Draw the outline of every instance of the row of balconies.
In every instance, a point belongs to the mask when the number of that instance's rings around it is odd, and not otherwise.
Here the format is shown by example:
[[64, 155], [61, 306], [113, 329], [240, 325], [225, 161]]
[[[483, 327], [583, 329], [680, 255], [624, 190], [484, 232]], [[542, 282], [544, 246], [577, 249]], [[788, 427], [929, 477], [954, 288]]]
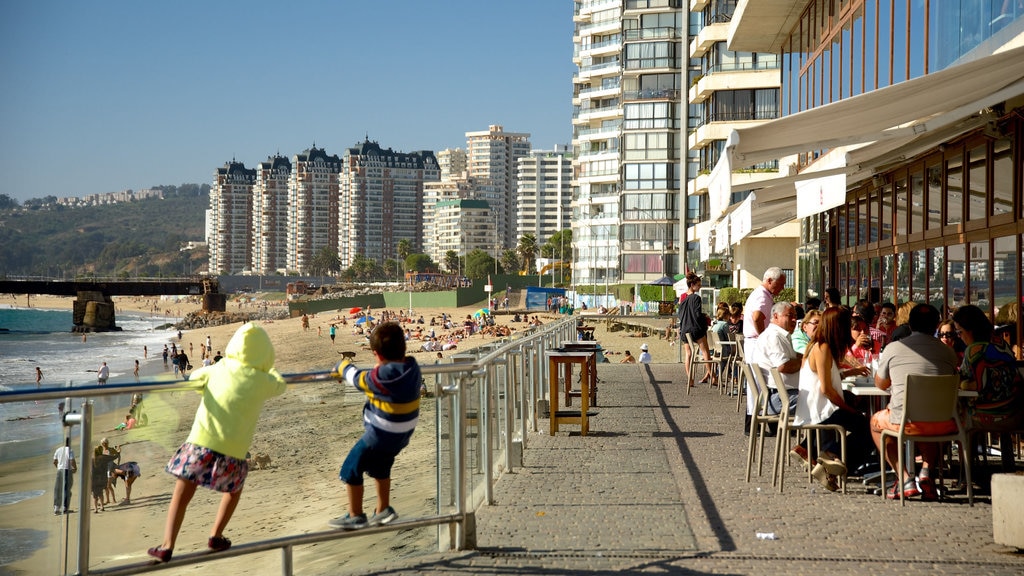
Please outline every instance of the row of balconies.
[[760, 69], [755, 70], [739, 68], [734, 70], [724, 70], [702, 76], [689, 90], [688, 99], [690, 104], [698, 104], [709, 98], [714, 92], [722, 90], [734, 90], [768, 88], [776, 88], [781, 86], [780, 68]]

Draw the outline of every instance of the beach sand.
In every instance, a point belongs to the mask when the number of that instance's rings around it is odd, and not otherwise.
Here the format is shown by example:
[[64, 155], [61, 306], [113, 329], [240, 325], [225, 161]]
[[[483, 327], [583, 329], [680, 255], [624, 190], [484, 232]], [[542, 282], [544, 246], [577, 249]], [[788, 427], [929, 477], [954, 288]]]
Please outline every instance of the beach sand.
[[[292, 384], [283, 396], [268, 400], [260, 417], [251, 452], [269, 455], [273, 463], [266, 469], [251, 470], [239, 505], [224, 534], [237, 544], [275, 537], [327, 530], [327, 519], [346, 513], [344, 485], [338, 480], [338, 471], [347, 452], [363, 431], [361, 409], [365, 396], [338, 383]], [[122, 448], [122, 461], [138, 461], [143, 475], [134, 484], [131, 504], [108, 504], [105, 511], [91, 515], [91, 569], [146, 560], [146, 548], [160, 544], [174, 479], [162, 469], [189, 432], [200, 396], [190, 390], [148, 394], [145, 403], [150, 425], [129, 431], [113, 431], [123, 412], [95, 415], [93, 446], [104, 436]], [[53, 447], [39, 457], [0, 465], [0, 494], [39, 491], [43, 494], [3, 506], [0, 529], [8, 543], [0, 546], [0, 574], [57, 573], [62, 566], [64, 537], [69, 530], [72, 543], [77, 537], [78, 496], [84, 487], [81, 473], [76, 474], [72, 502], [75, 515], [52, 515]], [[300, 317], [261, 323], [274, 343], [277, 369], [283, 374], [331, 370], [342, 357], [340, 351], [353, 351], [358, 367], [372, 367], [373, 359], [362, 336], [352, 334], [353, 325], [339, 326], [334, 346], [328, 336], [331, 319], [347, 310], [310, 316], [310, 330], [302, 330]], [[298, 547], [293, 552], [297, 574], [317, 574], [365, 571], [400, 556], [436, 550], [436, 528], [423, 528]], [[436, 471], [433, 399], [424, 399], [419, 426], [411, 443], [398, 458], [392, 474], [392, 504], [404, 519], [435, 513]], [[190, 505], [175, 549], [180, 554], [205, 550], [220, 494], [200, 488]], [[595, 336], [615, 364], [627, 349], [637, 357], [641, 343], [647, 343], [655, 362], [676, 362], [676, 346], [656, 334], [644, 337], [626, 331], [610, 332], [598, 321]], [[273, 551], [201, 565], [225, 573], [280, 574], [280, 551]], [[200, 343], [210, 336], [214, 350], [222, 350], [239, 324], [184, 332], [182, 344], [193, 343], [197, 357]], [[146, 298], [115, 298], [116, 310], [151, 311], [154, 301]], [[427, 320], [444, 312], [462, 320], [480, 306], [415, 310]], [[73, 299], [32, 295], [31, 307], [70, 309]], [[143, 382], [173, 376], [158, 361], [145, 364]], [[410, 342], [408, 351], [424, 365], [435, 362], [436, 352], [418, 351], [420, 342]], [[485, 343], [493, 338], [474, 336], [443, 356]], [[365, 508], [371, 512], [376, 502], [372, 480], [367, 481]], [[15, 540], [36, 551], [29, 555], [11, 555]], [[498, 316], [496, 323], [522, 329], [527, 325], [511, 323], [512, 316]], [[124, 485], [117, 484], [117, 497], [124, 498]], [[556, 317], [548, 314], [537, 314], [545, 323]], [[149, 350], [150, 358], [159, 358], [161, 350]], [[228, 311], [236, 311], [239, 304], [229, 301]], [[74, 545], [68, 550], [74, 570]], [[27, 300], [23, 294], [16, 301], [23, 307]], [[662, 329], [667, 319], [654, 323]], [[194, 311], [182, 303], [183, 312]], [[78, 458], [77, 441], [72, 441]]]

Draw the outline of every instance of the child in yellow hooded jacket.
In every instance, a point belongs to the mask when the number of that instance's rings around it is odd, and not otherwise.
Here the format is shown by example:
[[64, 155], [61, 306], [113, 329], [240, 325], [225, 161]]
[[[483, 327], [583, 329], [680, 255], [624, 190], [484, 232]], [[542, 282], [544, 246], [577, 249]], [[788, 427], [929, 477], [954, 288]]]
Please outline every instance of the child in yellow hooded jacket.
[[167, 516], [163, 544], [148, 550], [149, 555], [163, 562], [170, 560], [177, 536], [184, 519], [185, 511], [196, 489], [200, 485], [223, 493], [207, 547], [214, 551], [227, 550], [232, 543], [222, 534], [238, 503], [248, 470], [246, 455], [250, 447], [259, 415], [266, 400], [285, 392], [286, 382], [274, 368], [275, 355], [269, 336], [262, 328], [252, 323], [247, 323], [238, 329], [226, 347], [223, 359], [218, 363], [198, 369], [191, 374], [190, 382], [198, 385], [203, 398], [198, 408], [190, 434], [167, 465], [166, 471], [177, 478]]

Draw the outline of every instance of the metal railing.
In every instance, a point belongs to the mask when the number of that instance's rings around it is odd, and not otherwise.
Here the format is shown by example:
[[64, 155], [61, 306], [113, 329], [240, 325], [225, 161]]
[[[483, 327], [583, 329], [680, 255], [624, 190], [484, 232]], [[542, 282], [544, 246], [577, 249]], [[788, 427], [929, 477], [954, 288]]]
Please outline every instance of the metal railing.
[[[94, 405], [99, 399], [124, 398], [142, 392], [157, 394], [193, 389], [188, 382], [152, 382], [97, 385], [0, 392], [0, 403], [63, 401], [68, 411], [60, 416], [69, 445], [73, 427], [79, 427], [80, 482], [78, 497], [77, 539], [73, 533], [70, 516], [62, 516], [60, 556], [57, 573], [117, 575], [150, 572], [210, 562], [273, 550], [281, 550], [281, 574], [292, 575], [295, 547], [372, 534], [432, 526], [438, 527], [437, 551], [471, 549], [476, 546], [474, 513], [479, 507], [492, 502], [493, 485], [502, 473], [520, 466], [529, 431], [537, 431], [538, 401], [547, 398], [545, 351], [561, 346], [564, 341], [576, 339], [577, 318], [568, 317], [519, 333], [514, 337], [452, 355], [450, 364], [421, 364], [425, 384], [432, 388], [436, 411], [436, 510], [434, 514], [353, 531], [328, 530], [293, 534], [234, 545], [228, 550], [212, 554], [200, 552], [177, 555], [168, 563], [132, 562], [90, 568], [91, 508], [89, 482], [91, 477], [94, 415]], [[289, 384], [298, 385], [335, 380], [338, 375], [331, 371], [284, 375]], [[73, 401], [78, 400], [78, 410], [72, 411]], [[116, 403], [103, 401], [109, 407]]]

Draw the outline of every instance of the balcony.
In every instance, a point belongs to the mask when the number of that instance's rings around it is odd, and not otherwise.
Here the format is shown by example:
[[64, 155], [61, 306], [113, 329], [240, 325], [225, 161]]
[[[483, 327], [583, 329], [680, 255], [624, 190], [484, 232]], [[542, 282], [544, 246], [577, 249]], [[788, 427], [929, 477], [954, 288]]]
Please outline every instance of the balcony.
[[724, 42], [728, 40], [729, 23], [717, 23], [705, 26], [690, 43], [689, 54], [691, 58], [700, 58], [717, 42]]
[[721, 90], [738, 90], [781, 87], [781, 75], [779, 67], [766, 69], [745, 69], [740, 68], [709, 73], [701, 77], [689, 90], [688, 97], [689, 103], [696, 104], [704, 102], [715, 92]]

